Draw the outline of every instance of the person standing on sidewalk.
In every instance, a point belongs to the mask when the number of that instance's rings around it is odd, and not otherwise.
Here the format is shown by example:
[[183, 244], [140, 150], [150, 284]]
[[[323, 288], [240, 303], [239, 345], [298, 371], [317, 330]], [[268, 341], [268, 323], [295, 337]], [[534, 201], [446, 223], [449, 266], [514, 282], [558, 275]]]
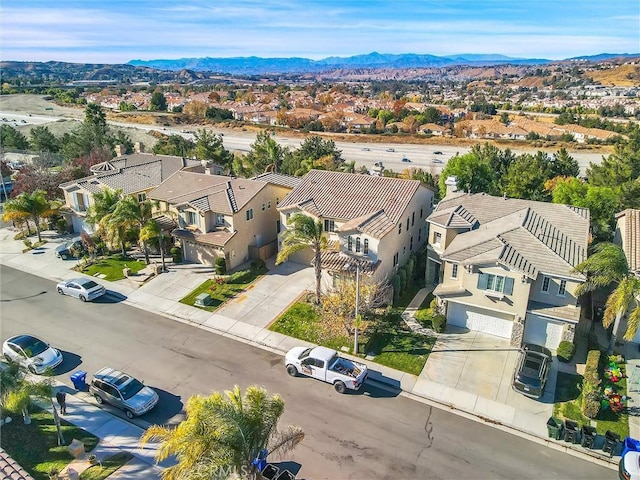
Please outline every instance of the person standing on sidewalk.
[[56, 399], [58, 403], [60, 406], [60, 413], [63, 415], [67, 414], [66, 413], [66, 395], [63, 391], [58, 391], [56, 394]]

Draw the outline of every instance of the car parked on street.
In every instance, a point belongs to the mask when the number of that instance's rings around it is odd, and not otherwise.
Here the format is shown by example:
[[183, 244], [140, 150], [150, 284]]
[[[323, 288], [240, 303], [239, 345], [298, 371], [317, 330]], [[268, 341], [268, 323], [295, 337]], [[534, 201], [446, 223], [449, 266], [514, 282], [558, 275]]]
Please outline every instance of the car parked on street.
[[393, 148], [387, 148], [386, 151], [389, 152], [395, 152], [395, 149]]
[[74, 258], [78, 255], [84, 251], [84, 248], [81, 237], [77, 236], [79, 237], [74, 237], [71, 241], [64, 243], [55, 248], [55, 253], [58, 258], [65, 260], [70, 258]]
[[412, 161], [409, 158], [405, 157], [403, 157], [401, 161], [406, 163], [410, 163]]
[[622, 456], [619, 462], [619, 480], [640, 480], [640, 452], [634, 451], [626, 451]]
[[552, 357], [551, 352], [543, 346], [525, 343], [521, 349], [520, 356], [514, 374], [512, 387], [516, 391], [526, 396], [537, 399], [543, 395], [549, 373], [551, 367]]
[[159, 397], [157, 393], [149, 387], [145, 386], [142, 382], [127, 374], [109, 367], [105, 367], [96, 373], [89, 384], [89, 391], [94, 397], [98, 404], [108, 403], [120, 409], [124, 410], [126, 416], [131, 419], [135, 416], [139, 416], [149, 411], [157, 404]]
[[435, 164], [442, 164], [443, 162], [439, 159], [434, 159], [431, 161]]
[[434, 154], [437, 155], [441, 155], [444, 153], [441, 151], [434, 151]]
[[91, 301], [107, 293], [105, 287], [90, 279], [80, 278], [64, 281], [62, 281], [57, 284], [57, 292], [62, 295], [67, 295], [79, 298], [82, 302]]
[[16, 363], [35, 374], [44, 374], [48, 369], [57, 367], [63, 361], [63, 357], [60, 351], [52, 347], [44, 341], [34, 336], [26, 334], [10, 337], [2, 344], [2, 351], [4, 356], [8, 361]]

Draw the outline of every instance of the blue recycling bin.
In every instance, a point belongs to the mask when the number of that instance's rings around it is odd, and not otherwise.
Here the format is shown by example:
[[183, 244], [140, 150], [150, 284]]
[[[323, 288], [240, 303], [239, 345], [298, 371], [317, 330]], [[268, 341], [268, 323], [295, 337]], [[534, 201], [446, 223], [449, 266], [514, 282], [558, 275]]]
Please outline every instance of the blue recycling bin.
[[74, 372], [70, 377], [75, 389], [81, 391], [86, 391], [86, 380], [87, 372], [82, 370], [77, 370], [79, 371]]

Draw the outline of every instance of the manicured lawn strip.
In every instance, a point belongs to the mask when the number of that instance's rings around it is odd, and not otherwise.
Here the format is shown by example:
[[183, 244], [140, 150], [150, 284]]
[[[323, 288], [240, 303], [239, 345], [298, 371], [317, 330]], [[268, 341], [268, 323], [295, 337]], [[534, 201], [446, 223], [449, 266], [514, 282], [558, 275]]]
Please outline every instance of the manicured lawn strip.
[[210, 312], [215, 311], [219, 306], [248, 288], [252, 283], [265, 272], [257, 270], [243, 270], [232, 275], [226, 278], [224, 283], [219, 283], [213, 279], [208, 279], [186, 296], [179, 302], [193, 307], [196, 297], [202, 293], [208, 293], [211, 298], [211, 303], [205, 307], [196, 306]]
[[[577, 422], [581, 425], [590, 425], [590, 420], [582, 414], [581, 406], [582, 404], [582, 394], [580, 389], [583, 379], [582, 375], [575, 375], [562, 372], [558, 372], [554, 402], [553, 416], [563, 419], [569, 419]], [[613, 412], [609, 409], [605, 410], [601, 409], [595, 420], [598, 434], [603, 435], [609, 430], [618, 433], [622, 439], [629, 435], [629, 429], [628, 414], [624, 411], [618, 414]], [[617, 389], [622, 395], [626, 394], [626, 382], [624, 379], [616, 384]]]
[[[2, 434], [0, 438], [0, 445], [26, 470], [37, 480], [48, 480], [48, 473], [50, 469], [55, 467], [60, 471], [73, 460], [66, 446], [58, 446], [56, 429], [52, 414], [43, 410], [38, 410], [31, 414], [32, 423], [25, 426], [20, 416], [14, 416], [13, 421], [2, 427]], [[91, 451], [97, 444], [99, 439], [86, 431], [61, 419], [61, 427], [67, 446], [74, 438], [84, 442], [86, 451]]]
[[101, 462], [102, 466], [98, 464], [91, 466], [79, 475], [80, 480], [102, 480], [108, 477], [134, 457], [128, 452], [123, 451], [105, 459]]
[[375, 354], [374, 362], [415, 375], [419, 375], [423, 368], [432, 349], [435, 342], [435, 337], [429, 337], [396, 328], [390, 328], [384, 332], [375, 333], [367, 344], [367, 352]]
[[144, 261], [139, 261], [133, 258], [118, 255], [116, 256], [100, 259], [99, 259], [94, 263], [86, 267], [82, 270], [85, 274], [93, 276], [97, 274], [105, 274], [104, 280], [113, 281], [124, 279], [123, 269], [126, 267], [130, 268], [132, 274], [137, 272], [145, 268], [146, 264]]

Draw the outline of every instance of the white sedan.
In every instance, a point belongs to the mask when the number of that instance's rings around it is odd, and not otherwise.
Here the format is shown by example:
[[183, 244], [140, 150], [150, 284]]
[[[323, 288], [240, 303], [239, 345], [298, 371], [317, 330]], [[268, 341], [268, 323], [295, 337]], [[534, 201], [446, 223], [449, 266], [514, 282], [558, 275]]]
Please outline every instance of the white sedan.
[[42, 374], [48, 369], [52, 369], [59, 365], [63, 360], [61, 352], [47, 344], [47, 343], [31, 335], [25, 334], [12, 337], [8, 339], [3, 343], [2, 348], [3, 355], [8, 361], [16, 363], [28, 369], [31, 373]]
[[93, 300], [105, 294], [106, 290], [105, 287], [90, 279], [79, 278], [66, 281], [63, 281], [57, 284], [57, 292], [62, 295], [69, 295], [78, 298], [84, 302]]

